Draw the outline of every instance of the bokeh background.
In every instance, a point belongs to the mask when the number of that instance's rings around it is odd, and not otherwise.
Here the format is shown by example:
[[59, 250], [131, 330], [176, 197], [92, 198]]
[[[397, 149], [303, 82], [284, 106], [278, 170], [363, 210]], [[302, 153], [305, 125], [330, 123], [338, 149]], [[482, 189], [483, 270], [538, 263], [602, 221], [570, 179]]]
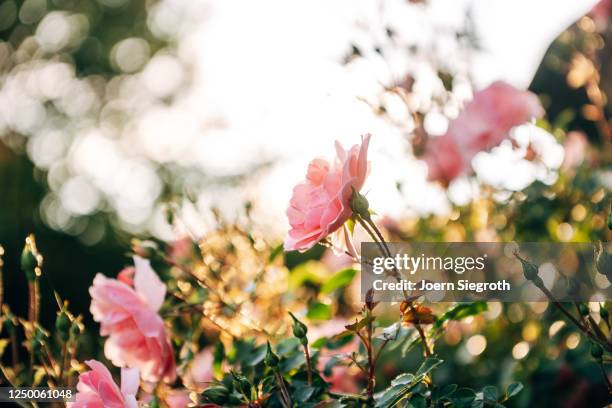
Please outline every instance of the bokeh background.
[[[375, 211], [400, 226], [400, 238], [463, 240], [596, 240], [603, 235], [606, 197], [612, 186], [609, 141], [605, 144], [610, 105], [606, 98], [593, 100], [592, 79], [603, 92], [612, 86], [608, 14], [591, 12], [596, 0], [431, 0], [339, 1], [52, 0], [0, 0], [0, 243], [5, 247], [5, 300], [23, 311], [25, 284], [17, 263], [25, 235], [33, 231], [45, 257], [43, 290], [55, 289], [71, 300], [71, 309], [89, 315], [87, 289], [95, 272], [114, 273], [127, 263], [126, 251], [133, 236], [169, 242], [187, 236], [198, 238], [214, 227], [213, 207], [229, 220], [240, 217], [247, 205], [252, 219], [271, 239], [280, 242], [288, 226], [284, 213], [292, 188], [313, 156], [332, 154], [335, 139], [348, 146], [357, 142], [360, 134], [372, 132], [372, 170], [365, 189]], [[566, 329], [536, 323], [548, 313], [545, 306], [520, 304], [495, 307], [487, 319], [505, 322], [502, 326], [475, 321], [466, 332], [447, 340], [454, 346], [462, 343], [448, 375], [461, 372], [465, 381], [519, 371], [530, 385], [527, 398], [536, 405], [540, 387], [590, 394], [595, 402], [606, 398], [596, 368], [585, 364], [578, 335], [556, 336], [556, 347], [536, 342], [540, 336], [552, 336]], [[498, 79], [537, 93], [547, 112], [544, 122], [514, 129], [515, 146], [505, 144], [474, 159], [475, 176], [454, 181], [448, 188], [427, 181], [426, 165], [414, 155], [420, 132], [439, 136], [472, 93]], [[568, 153], [574, 146], [580, 162], [589, 163], [564, 181]], [[512, 202], [514, 218], [505, 218], [502, 209]], [[483, 222], [494, 229], [480, 228], [483, 214], [501, 213]], [[43, 318], [51, 322], [55, 311], [43, 307]], [[407, 98], [390, 91], [394, 86], [406, 90]], [[522, 190], [530, 198], [513, 201]], [[539, 160], [525, 153], [533, 148]], [[320, 250], [305, 256], [320, 257]]]

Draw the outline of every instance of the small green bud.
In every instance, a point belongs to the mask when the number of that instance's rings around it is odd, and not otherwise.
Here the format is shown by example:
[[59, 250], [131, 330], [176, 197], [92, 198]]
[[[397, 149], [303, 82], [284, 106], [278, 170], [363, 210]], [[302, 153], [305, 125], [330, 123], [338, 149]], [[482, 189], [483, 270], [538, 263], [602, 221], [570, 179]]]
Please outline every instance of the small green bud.
[[269, 340], [267, 343], [267, 352], [264, 361], [265, 365], [269, 367], [275, 368], [278, 366], [279, 362], [279, 357], [273, 353]]
[[229, 395], [228, 389], [224, 386], [211, 386], [202, 392], [202, 397], [204, 398], [204, 402], [207, 402], [223, 406], [227, 402]]
[[595, 359], [600, 361], [601, 360], [603, 355], [603, 351], [602, 347], [598, 344], [592, 343], [590, 352], [592, 357]]
[[579, 313], [583, 316], [588, 316], [590, 312], [589, 308], [584, 304], [582, 304], [582, 303], [578, 305]]
[[353, 212], [358, 215], [365, 220], [369, 220], [371, 216], [369, 210], [369, 203], [366, 197], [353, 189], [352, 196], [350, 202], [350, 206]]
[[526, 279], [532, 281], [537, 285], [542, 282], [538, 275], [538, 267], [534, 264], [522, 258], [516, 252], [515, 256], [521, 263], [523, 268], [523, 272]]
[[31, 282], [35, 280], [36, 276], [35, 268], [37, 267], [37, 262], [36, 257], [27, 245], [25, 246], [22, 252], [21, 259], [21, 267], [26, 275], [27, 280]]
[[69, 337], [69, 333], [71, 324], [70, 319], [66, 312], [61, 311], [57, 313], [55, 324], [56, 329], [58, 332], [62, 341], [67, 341]]
[[75, 320], [73, 320], [70, 329], [70, 334], [71, 338], [75, 339], [81, 334], [82, 330], [81, 325]]
[[300, 321], [290, 312], [289, 313], [290, 315], [293, 320], [293, 328], [292, 326], [294, 336], [301, 340], [305, 338], [308, 330], [306, 325]]

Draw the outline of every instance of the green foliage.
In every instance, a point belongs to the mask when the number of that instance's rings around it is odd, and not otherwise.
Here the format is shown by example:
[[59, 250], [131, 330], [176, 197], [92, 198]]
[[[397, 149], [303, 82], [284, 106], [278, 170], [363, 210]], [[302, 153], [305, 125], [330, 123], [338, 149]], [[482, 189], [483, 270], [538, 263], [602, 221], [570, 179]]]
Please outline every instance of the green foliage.
[[354, 268], [348, 268], [337, 272], [328, 279], [322, 286], [320, 291], [322, 295], [329, 294], [338, 289], [344, 288], [346, 286], [351, 283], [357, 272]]

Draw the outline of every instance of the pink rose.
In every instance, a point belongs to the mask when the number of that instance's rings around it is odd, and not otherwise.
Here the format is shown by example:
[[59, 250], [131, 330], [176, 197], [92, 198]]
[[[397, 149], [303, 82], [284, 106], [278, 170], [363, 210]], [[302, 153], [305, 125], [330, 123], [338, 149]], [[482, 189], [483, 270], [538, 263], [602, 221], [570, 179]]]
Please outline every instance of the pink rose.
[[565, 152], [562, 168], [568, 170], [580, 166], [584, 161], [588, 147], [588, 140], [585, 134], [579, 131], [572, 131], [567, 134], [563, 145]]
[[189, 390], [183, 389], [181, 390], [173, 390], [169, 391], [167, 395], [165, 396], [164, 400], [169, 408], [186, 408], [192, 402], [189, 395]]
[[362, 145], [354, 145], [350, 150], [346, 150], [336, 141], [336, 161], [332, 164], [323, 159], [314, 159], [309, 165], [305, 181], [301, 182], [293, 189], [293, 193], [287, 213], [291, 228], [284, 244], [285, 250], [294, 250], [305, 251], [341, 227], [351, 215], [350, 201], [352, 190], [359, 191], [363, 186], [368, 170], [367, 152], [370, 138], [367, 134], [362, 140]]
[[77, 386], [77, 393], [75, 398], [75, 402], [66, 404], [70, 408], [137, 408], [136, 394], [139, 386], [139, 375], [137, 369], [127, 369], [125, 368], [121, 370], [121, 389], [116, 385], [108, 369], [102, 364], [95, 360], [89, 360], [85, 362], [92, 370], [80, 374]]
[[478, 152], [488, 150], [498, 145], [507, 138], [511, 129], [526, 122], [535, 117], [542, 117], [544, 111], [536, 95], [527, 91], [521, 91], [502, 81], [497, 81], [483, 90], [475, 93], [473, 100], [468, 103], [458, 117], [451, 121], [447, 132], [444, 136], [432, 139], [428, 144], [425, 157], [429, 170], [428, 179], [436, 181], [440, 181], [447, 184], [457, 177], [467, 173], [469, 165], [472, 159]]
[[612, 0], [601, 0], [591, 9], [590, 14], [596, 23], [601, 29], [605, 29], [608, 22], [609, 18], [612, 13]]
[[454, 139], [447, 134], [440, 137], [432, 138], [427, 145], [427, 152], [424, 159], [428, 167], [428, 177], [430, 180], [442, 182], [442, 184], [447, 185], [456, 178], [466, 173], [469, 163], [467, 162]]
[[187, 236], [174, 240], [168, 247], [168, 254], [170, 258], [176, 262], [180, 262], [185, 260], [189, 258], [192, 253], [193, 245], [193, 241]]
[[[334, 392], [351, 393], [357, 393], [359, 390], [359, 382], [364, 379], [363, 373], [359, 370], [349, 366], [336, 364], [332, 369], [330, 377], [323, 374], [326, 365], [332, 357], [344, 354], [348, 356], [353, 352], [357, 350], [359, 346], [359, 340], [356, 335], [351, 341], [339, 348], [334, 350], [322, 349], [318, 360], [317, 369], [322, 373], [323, 377], [330, 385], [330, 390]], [[317, 326], [313, 327], [308, 331], [307, 336], [310, 342], [315, 341], [322, 337], [327, 337], [331, 338], [346, 331], [345, 325], [348, 323], [343, 320], [339, 319], [334, 319]]]
[[208, 387], [211, 381], [213, 381], [213, 367], [214, 357], [211, 347], [207, 347], [196, 354], [190, 366], [188, 374], [188, 378], [186, 378], [186, 382], [198, 390], [202, 390]]
[[144, 381], [156, 382], [160, 380], [171, 381], [175, 380], [176, 370], [172, 347], [169, 341], [163, 321], [157, 312], [163, 303], [166, 288], [151, 267], [149, 261], [136, 256], [134, 258], [135, 268], [133, 287], [121, 281], [97, 274], [89, 291], [92, 298], [90, 309], [94, 319], [101, 324], [100, 332], [101, 336], [109, 336], [105, 344], [105, 355], [114, 365], [139, 368]]

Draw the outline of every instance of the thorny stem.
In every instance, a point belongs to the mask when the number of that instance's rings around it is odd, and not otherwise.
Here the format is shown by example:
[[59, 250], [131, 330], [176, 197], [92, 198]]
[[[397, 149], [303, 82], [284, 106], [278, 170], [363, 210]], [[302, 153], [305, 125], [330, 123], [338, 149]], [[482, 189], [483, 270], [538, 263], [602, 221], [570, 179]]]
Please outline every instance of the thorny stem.
[[373, 401], [373, 395], [375, 383], [375, 360], [373, 355], [372, 334], [372, 324], [370, 321], [367, 326], [367, 342], [366, 347], [368, 358], [368, 376], [367, 393], [368, 401]]
[[312, 384], [312, 365], [309, 351], [308, 347], [308, 343], [304, 345], [304, 350], [307, 368], [307, 377], [308, 385], [311, 386]]
[[536, 285], [559, 310], [579, 329], [586, 335], [594, 341], [599, 344], [605, 349], [609, 352], [612, 352], [612, 346], [605, 341], [603, 341], [594, 334], [589, 328], [585, 326], [579, 321], [564, 307], [562, 303], [558, 301], [554, 295], [543, 285]]
[[11, 353], [12, 367], [16, 367], [18, 363], [18, 348], [16, 331], [14, 327], [14, 325], [10, 332], [11, 349]]
[[[364, 220], [361, 216], [357, 215], [357, 220], [377, 244], [381, 253], [385, 256], [392, 257], [388, 246], [382, 234], [373, 221]], [[414, 321], [414, 324], [422, 343], [425, 356], [429, 357], [432, 353], [429, 347], [426, 336], [420, 324]], [[399, 272], [394, 267], [394, 276], [396, 280], [400, 281]], [[409, 307], [414, 314], [416, 314], [413, 304], [409, 301]], [[404, 289], [404, 295], [407, 299], [409, 298], [408, 294]]]
[[34, 280], [28, 283], [29, 300], [28, 319], [32, 324], [38, 322], [40, 302], [40, 290], [39, 285], [38, 278], [35, 278]]
[[68, 343], [67, 341], [63, 343], [62, 347], [60, 368], [59, 375], [59, 383], [62, 384], [64, 383], [64, 374], [67, 363], [68, 353]]
[[284, 408], [291, 408], [292, 406], [292, 402], [284, 381], [280, 373], [276, 368], [274, 374], [278, 385], [280, 390], [281, 397], [281, 401], [283, 405]]

